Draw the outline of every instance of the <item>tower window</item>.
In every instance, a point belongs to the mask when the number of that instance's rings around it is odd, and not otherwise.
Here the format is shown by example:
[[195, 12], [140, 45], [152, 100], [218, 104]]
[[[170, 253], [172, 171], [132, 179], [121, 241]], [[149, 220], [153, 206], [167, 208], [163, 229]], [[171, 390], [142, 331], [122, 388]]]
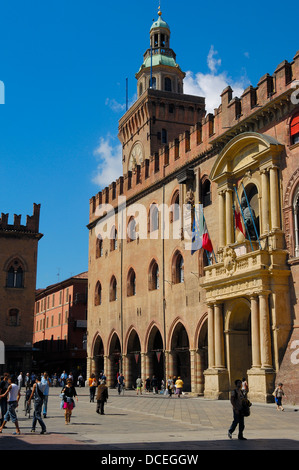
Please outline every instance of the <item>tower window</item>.
[[162, 143], [165, 144], [166, 144], [168, 139], [167, 138], [167, 131], [166, 129], [162, 129]]
[[164, 81], [164, 87], [165, 91], [167, 91], [171, 92], [172, 90], [172, 83], [170, 78], [168, 77], [166, 77]]
[[24, 278], [23, 280], [24, 275], [23, 270], [18, 260], [15, 260], [11, 266], [9, 268], [7, 272], [7, 280], [6, 287], [13, 288], [23, 288], [24, 286]]

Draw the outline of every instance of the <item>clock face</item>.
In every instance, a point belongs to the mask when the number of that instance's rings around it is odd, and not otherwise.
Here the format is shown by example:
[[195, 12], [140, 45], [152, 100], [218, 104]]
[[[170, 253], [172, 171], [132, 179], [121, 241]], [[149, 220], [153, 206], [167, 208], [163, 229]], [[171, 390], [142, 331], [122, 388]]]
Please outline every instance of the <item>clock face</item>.
[[143, 152], [143, 148], [141, 143], [137, 143], [133, 146], [129, 159], [129, 168], [127, 169], [131, 170], [136, 165], [140, 165], [142, 162], [144, 158]]

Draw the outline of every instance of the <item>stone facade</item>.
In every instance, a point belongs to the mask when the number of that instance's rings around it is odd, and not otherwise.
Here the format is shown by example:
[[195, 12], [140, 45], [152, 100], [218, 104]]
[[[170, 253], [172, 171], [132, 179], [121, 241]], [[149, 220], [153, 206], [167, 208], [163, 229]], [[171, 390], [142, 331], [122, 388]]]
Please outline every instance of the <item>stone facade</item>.
[[13, 225], [9, 223], [9, 214], [1, 214], [0, 223], [0, 261], [1, 265], [0, 278], [0, 297], [1, 301], [0, 312], [0, 339], [5, 345], [5, 364], [0, 366], [0, 371], [7, 371], [12, 373], [31, 370], [32, 364], [32, 345], [34, 302], [35, 298], [38, 243], [42, 236], [39, 232], [40, 205], [34, 204], [33, 215], [27, 216], [26, 225], [21, 225], [21, 215], [14, 215]]
[[[134, 386], [138, 374], [144, 378], [154, 375], [165, 380], [170, 375], [183, 377], [186, 391], [218, 399], [227, 399], [236, 378], [248, 377], [251, 400], [270, 401], [275, 383], [279, 380], [285, 382], [288, 400], [298, 403], [299, 312], [297, 304], [298, 266], [297, 236], [299, 175], [298, 170], [299, 145], [292, 126], [299, 113], [298, 99], [294, 93], [299, 77], [299, 56], [297, 52], [292, 62], [282, 61], [272, 75], [267, 74], [262, 77], [256, 87], [249, 86], [239, 98], [233, 98], [230, 86], [223, 91], [219, 108], [212, 114], [203, 113], [202, 98], [194, 97], [192, 106], [197, 110], [195, 123], [152, 152], [145, 148], [142, 160], [124, 166], [124, 175], [90, 199], [89, 242], [89, 296], [87, 349], [89, 373], [104, 369], [110, 386], [114, 383], [117, 372], [123, 370], [128, 386]], [[190, 229], [184, 229], [181, 221], [194, 220], [198, 203], [203, 203], [204, 215], [214, 250], [211, 257], [202, 248], [193, 254], [190, 250]], [[128, 123], [133, 117], [143, 101], [155, 101], [156, 105], [146, 106], [146, 123], [156, 122], [166, 91], [148, 89], [142, 94], [124, 117]], [[242, 213], [242, 200], [245, 196], [256, 218], [255, 232], [242, 234], [235, 225], [234, 210]], [[133, 147], [138, 140], [140, 124], [135, 120], [136, 129], [124, 139], [122, 119], [120, 125], [124, 164], [130, 152], [126, 150], [127, 141]], [[182, 104], [184, 94], [168, 92], [176, 113], [179, 108], [186, 116], [190, 107]], [[172, 123], [167, 121], [167, 129], [170, 135]], [[179, 204], [174, 211], [169, 210], [171, 204]]]

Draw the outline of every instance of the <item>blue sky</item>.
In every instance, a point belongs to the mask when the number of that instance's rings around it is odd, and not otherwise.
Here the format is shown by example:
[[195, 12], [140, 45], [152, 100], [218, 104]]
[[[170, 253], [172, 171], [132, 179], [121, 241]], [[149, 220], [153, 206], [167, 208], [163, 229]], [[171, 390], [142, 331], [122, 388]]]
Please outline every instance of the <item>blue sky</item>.
[[[27, 213], [31, 216], [34, 202], [41, 203], [40, 231], [45, 235], [39, 243], [37, 287], [43, 287], [86, 270], [88, 266], [88, 234], [89, 198], [121, 174], [120, 148], [117, 138], [118, 122], [125, 110], [126, 82], [128, 77], [130, 103], [136, 99], [136, 73], [141, 65], [143, 54], [149, 45], [149, 32], [153, 19], [157, 19], [158, 1], [132, 0], [126, 2], [117, 0], [110, 4], [99, 0], [69, 1], [12, 0], [1, 4], [0, 31], [0, 79], [5, 84], [5, 104], [0, 106], [0, 212], [22, 215], [24, 224]], [[231, 84], [237, 95], [249, 84], [256, 85], [260, 77], [267, 73], [273, 73], [277, 65], [285, 59], [291, 62], [299, 47], [295, 11], [287, 10], [277, 1], [243, 3], [239, 2], [212, 2], [161, 0], [162, 17], [171, 27], [171, 47], [176, 51], [178, 64], [186, 73], [185, 92], [204, 94], [211, 110], [225, 84]]]

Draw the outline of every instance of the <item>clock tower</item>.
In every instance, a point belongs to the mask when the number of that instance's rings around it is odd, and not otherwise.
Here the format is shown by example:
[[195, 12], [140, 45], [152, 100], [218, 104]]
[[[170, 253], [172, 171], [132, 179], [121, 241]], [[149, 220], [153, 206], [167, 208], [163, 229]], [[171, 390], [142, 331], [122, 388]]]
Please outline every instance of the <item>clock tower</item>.
[[158, 18], [152, 25], [150, 31], [150, 45], [144, 54], [142, 65], [136, 74], [137, 84], [137, 100], [119, 121], [119, 138], [122, 144], [123, 152], [123, 174], [127, 174], [137, 165], [141, 165], [144, 161], [157, 153], [161, 147], [172, 145], [179, 136], [200, 121], [205, 114], [205, 100], [201, 97], [184, 94], [184, 81], [185, 74], [176, 61], [176, 54], [170, 47], [170, 29], [167, 23], [163, 20], [161, 11], [159, 9]]

